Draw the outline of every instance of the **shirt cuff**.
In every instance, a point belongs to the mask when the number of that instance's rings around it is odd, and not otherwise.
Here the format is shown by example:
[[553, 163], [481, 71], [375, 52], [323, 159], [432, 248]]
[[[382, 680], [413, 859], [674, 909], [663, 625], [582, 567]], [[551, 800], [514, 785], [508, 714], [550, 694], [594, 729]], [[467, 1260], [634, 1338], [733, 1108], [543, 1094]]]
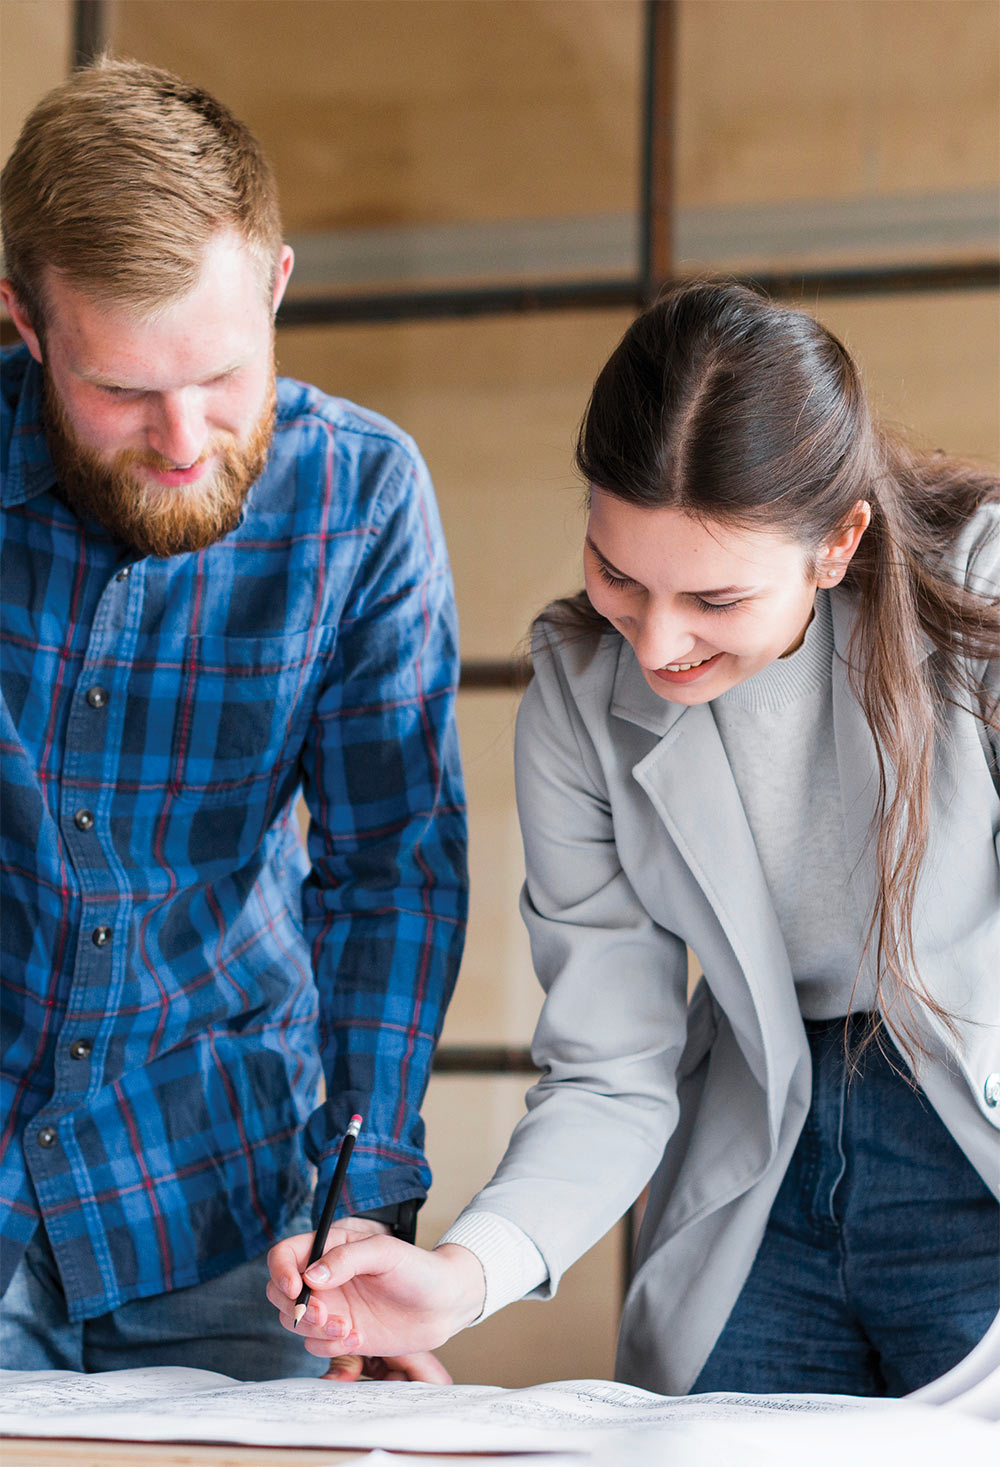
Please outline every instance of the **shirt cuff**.
[[483, 1310], [471, 1324], [478, 1324], [508, 1304], [520, 1299], [544, 1282], [548, 1275], [548, 1269], [537, 1247], [519, 1227], [505, 1217], [486, 1211], [467, 1208], [443, 1235], [436, 1246], [448, 1243], [460, 1244], [476, 1256], [483, 1270], [486, 1287]]

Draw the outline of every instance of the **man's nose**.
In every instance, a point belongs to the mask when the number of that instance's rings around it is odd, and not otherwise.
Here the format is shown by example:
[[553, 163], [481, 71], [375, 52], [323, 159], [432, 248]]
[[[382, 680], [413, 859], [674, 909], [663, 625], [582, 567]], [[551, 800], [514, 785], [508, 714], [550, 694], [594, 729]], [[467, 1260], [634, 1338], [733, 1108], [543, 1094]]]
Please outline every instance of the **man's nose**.
[[153, 449], [177, 467], [187, 467], [199, 459], [205, 447], [208, 435], [203, 408], [196, 390], [182, 390], [175, 392], [162, 394], [156, 402], [154, 415], [147, 431], [147, 439]]

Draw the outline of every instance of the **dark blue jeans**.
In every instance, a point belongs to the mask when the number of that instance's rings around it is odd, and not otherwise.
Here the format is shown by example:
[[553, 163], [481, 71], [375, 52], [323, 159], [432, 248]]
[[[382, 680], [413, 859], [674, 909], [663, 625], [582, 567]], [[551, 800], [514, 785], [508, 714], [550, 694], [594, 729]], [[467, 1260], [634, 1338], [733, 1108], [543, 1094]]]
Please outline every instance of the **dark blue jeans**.
[[[909, 1082], [904, 1064], [883, 1033], [865, 1052], [853, 1077], [845, 1059], [843, 1019], [806, 1022], [813, 1062], [812, 1105], [747, 1281], [692, 1391], [733, 1390], [758, 1393], [847, 1393], [865, 1396], [900, 1396], [937, 1377], [964, 1357], [985, 1333], [1000, 1307], [1000, 1206], [920, 1091]], [[849, 1045], [856, 1049], [869, 1017], [859, 1014], [850, 1020]]]
[[[44, 1228], [38, 1228], [0, 1304], [0, 1367], [23, 1370], [69, 1370], [93, 1372], [157, 1366], [186, 1366], [220, 1372], [247, 1380], [320, 1375], [326, 1363], [307, 1353], [301, 1338], [286, 1331], [265, 1295], [268, 1272], [264, 1254], [206, 1282], [146, 1299], [135, 1299], [102, 1316], [77, 1323], [70, 1323], [58, 1270]], [[288, 1234], [311, 1231], [312, 1221], [307, 1207], [288, 1226]]]

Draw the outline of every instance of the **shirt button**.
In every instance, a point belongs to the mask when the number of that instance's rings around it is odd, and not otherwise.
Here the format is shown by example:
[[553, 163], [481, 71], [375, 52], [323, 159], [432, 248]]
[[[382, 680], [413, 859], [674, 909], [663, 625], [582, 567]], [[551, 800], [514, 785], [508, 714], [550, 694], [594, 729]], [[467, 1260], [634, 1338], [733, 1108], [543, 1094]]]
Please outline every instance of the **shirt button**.
[[38, 1144], [44, 1148], [48, 1148], [54, 1145], [57, 1139], [57, 1134], [54, 1129], [47, 1127], [41, 1130], [38, 1134]]
[[984, 1086], [984, 1096], [987, 1106], [994, 1107], [1000, 1106], [1000, 1073], [994, 1072], [987, 1076]]
[[127, 565], [122, 567], [116, 575], [116, 580], [120, 582], [128, 581], [132, 567]]
[[95, 946], [102, 947], [106, 945], [111, 941], [112, 935], [112, 928], [103, 925], [95, 928], [92, 933], [92, 941]]
[[74, 822], [77, 828], [82, 831], [88, 831], [92, 829], [95, 823], [95, 819], [93, 813], [85, 809], [80, 809], [74, 816]]
[[91, 1041], [84, 1039], [78, 1039], [71, 1044], [69, 1052], [71, 1057], [75, 1060], [84, 1060], [90, 1058], [92, 1051], [92, 1045]]
[[87, 691], [86, 700], [90, 707], [96, 709], [102, 708], [107, 704], [109, 697], [107, 690], [99, 686], [94, 686]]

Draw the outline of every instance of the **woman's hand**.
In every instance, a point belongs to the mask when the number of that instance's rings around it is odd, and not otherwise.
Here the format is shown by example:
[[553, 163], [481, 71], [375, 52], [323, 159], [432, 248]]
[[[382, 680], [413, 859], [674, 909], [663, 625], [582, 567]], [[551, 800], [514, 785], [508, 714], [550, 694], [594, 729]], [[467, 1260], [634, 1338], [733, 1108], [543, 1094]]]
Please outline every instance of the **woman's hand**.
[[[478, 1316], [483, 1306], [486, 1282], [476, 1256], [460, 1245], [445, 1245], [430, 1252], [385, 1235], [379, 1224], [362, 1219], [344, 1219], [331, 1229], [327, 1253], [307, 1270], [313, 1234], [301, 1234], [284, 1240], [270, 1251], [267, 1297], [279, 1310], [283, 1326], [301, 1335], [310, 1354], [337, 1360], [331, 1378], [356, 1379], [364, 1370], [378, 1379], [411, 1379], [445, 1383], [448, 1374], [429, 1353]], [[304, 1280], [312, 1290], [307, 1312], [295, 1331], [294, 1308]]]

